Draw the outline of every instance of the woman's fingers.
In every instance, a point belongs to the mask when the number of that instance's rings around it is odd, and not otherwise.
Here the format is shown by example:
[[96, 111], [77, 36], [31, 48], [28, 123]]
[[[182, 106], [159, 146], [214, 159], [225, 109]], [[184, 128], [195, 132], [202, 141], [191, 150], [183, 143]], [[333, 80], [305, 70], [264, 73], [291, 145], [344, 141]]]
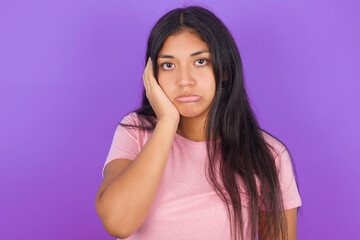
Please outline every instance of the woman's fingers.
[[178, 122], [180, 117], [178, 111], [175, 106], [167, 96], [161, 87], [158, 83], [154, 75], [152, 61], [150, 57], [149, 57], [148, 61], [144, 70], [143, 79], [144, 85], [146, 92], [146, 97], [148, 98], [149, 102], [153, 109], [158, 119], [166, 118], [167, 119], [174, 119]]
[[153, 64], [151, 59], [149, 56], [148, 62], [146, 68], [146, 74], [145, 78], [148, 90], [148, 93], [151, 94], [151, 93], [154, 89], [152, 88], [155, 88], [157, 83], [153, 74]]
[[155, 78], [153, 72], [153, 64], [151, 58], [149, 58], [149, 62], [148, 73], [148, 77], [150, 84], [153, 84], [153, 81], [155, 81]]
[[150, 56], [148, 60], [143, 75], [143, 81], [147, 96], [149, 93], [150, 95], [150, 88], [148, 78], [148, 73], [149, 65], [151, 64], [149, 64], [151, 60], [150, 61]]

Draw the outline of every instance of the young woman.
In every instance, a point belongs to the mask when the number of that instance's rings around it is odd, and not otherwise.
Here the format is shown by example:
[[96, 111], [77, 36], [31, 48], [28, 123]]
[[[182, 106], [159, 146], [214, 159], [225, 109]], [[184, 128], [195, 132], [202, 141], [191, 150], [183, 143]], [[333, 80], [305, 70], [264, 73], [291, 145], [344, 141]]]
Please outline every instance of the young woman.
[[194, 239], [200, 240], [255, 239], [296, 239], [296, 225], [297, 209], [301, 204], [288, 150], [284, 144], [260, 128], [250, 106], [245, 88], [241, 59], [236, 45], [230, 33], [221, 21], [211, 12], [203, 8], [193, 6], [173, 10], [166, 14], [156, 23], [149, 37], [146, 58], [146, 65], [143, 75], [144, 88], [143, 102], [140, 108], [126, 116], [117, 127], [110, 150], [103, 169], [103, 180], [96, 196], [96, 209], [105, 228], [112, 236], [119, 238], [155, 240]]

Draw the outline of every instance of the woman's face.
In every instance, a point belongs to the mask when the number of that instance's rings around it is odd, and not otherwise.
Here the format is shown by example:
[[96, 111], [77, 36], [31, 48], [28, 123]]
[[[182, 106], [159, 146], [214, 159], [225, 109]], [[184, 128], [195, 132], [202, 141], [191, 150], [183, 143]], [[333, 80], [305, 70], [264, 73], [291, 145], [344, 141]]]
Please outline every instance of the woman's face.
[[[208, 47], [206, 43], [202, 41], [198, 35], [189, 31], [185, 31], [178, 34], [169, 36], [164, 43], [162, 48], [159, 53], [157, 61], [158, 65], [158, 82], [167, 96], [171, 100], [178, 110], [181, 116], [186, 117], [206, 117], [215, 94], [215, 78], [211, 61], [211, 55]], [[191, 99], [179, 99], [178, 97], [183, 94], [188, 95], [198, 95]]]

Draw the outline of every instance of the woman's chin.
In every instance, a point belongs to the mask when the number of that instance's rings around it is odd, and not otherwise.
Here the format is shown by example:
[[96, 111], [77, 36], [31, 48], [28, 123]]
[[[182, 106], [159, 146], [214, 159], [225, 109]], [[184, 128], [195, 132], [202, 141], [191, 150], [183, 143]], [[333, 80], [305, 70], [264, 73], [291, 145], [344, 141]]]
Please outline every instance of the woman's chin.
[[198, 117], [203, 114], [201, 113], [203, 112], [197, 111], [191, 110], [193, 111], [179, 111], [181, 117], [190, 118]]
[[203, 108], [198, 106], [182, 106], [177, 108], [181, 117], [190, 118], [192, 118], [202, 116], [205, 114], [206, 110], [206, 109]]

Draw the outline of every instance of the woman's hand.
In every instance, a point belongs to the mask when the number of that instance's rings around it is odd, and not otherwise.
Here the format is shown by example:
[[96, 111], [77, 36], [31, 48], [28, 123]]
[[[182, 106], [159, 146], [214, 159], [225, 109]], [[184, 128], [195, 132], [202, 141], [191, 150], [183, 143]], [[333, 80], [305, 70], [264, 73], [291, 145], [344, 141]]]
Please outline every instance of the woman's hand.
[[157, 82], [154, 76], [153, 71], [152, 61], [150, 57], [149, 58], [147, 64], [144, 71], [143, 77], [143, 81], [145, 88], [147, 97], [157, 117], [158, 121], [165, 119], [172, 121], [177, 121], [178, 124], [180, 120], [180, 115], [176, 107], [167, 96], [163, 90]]

